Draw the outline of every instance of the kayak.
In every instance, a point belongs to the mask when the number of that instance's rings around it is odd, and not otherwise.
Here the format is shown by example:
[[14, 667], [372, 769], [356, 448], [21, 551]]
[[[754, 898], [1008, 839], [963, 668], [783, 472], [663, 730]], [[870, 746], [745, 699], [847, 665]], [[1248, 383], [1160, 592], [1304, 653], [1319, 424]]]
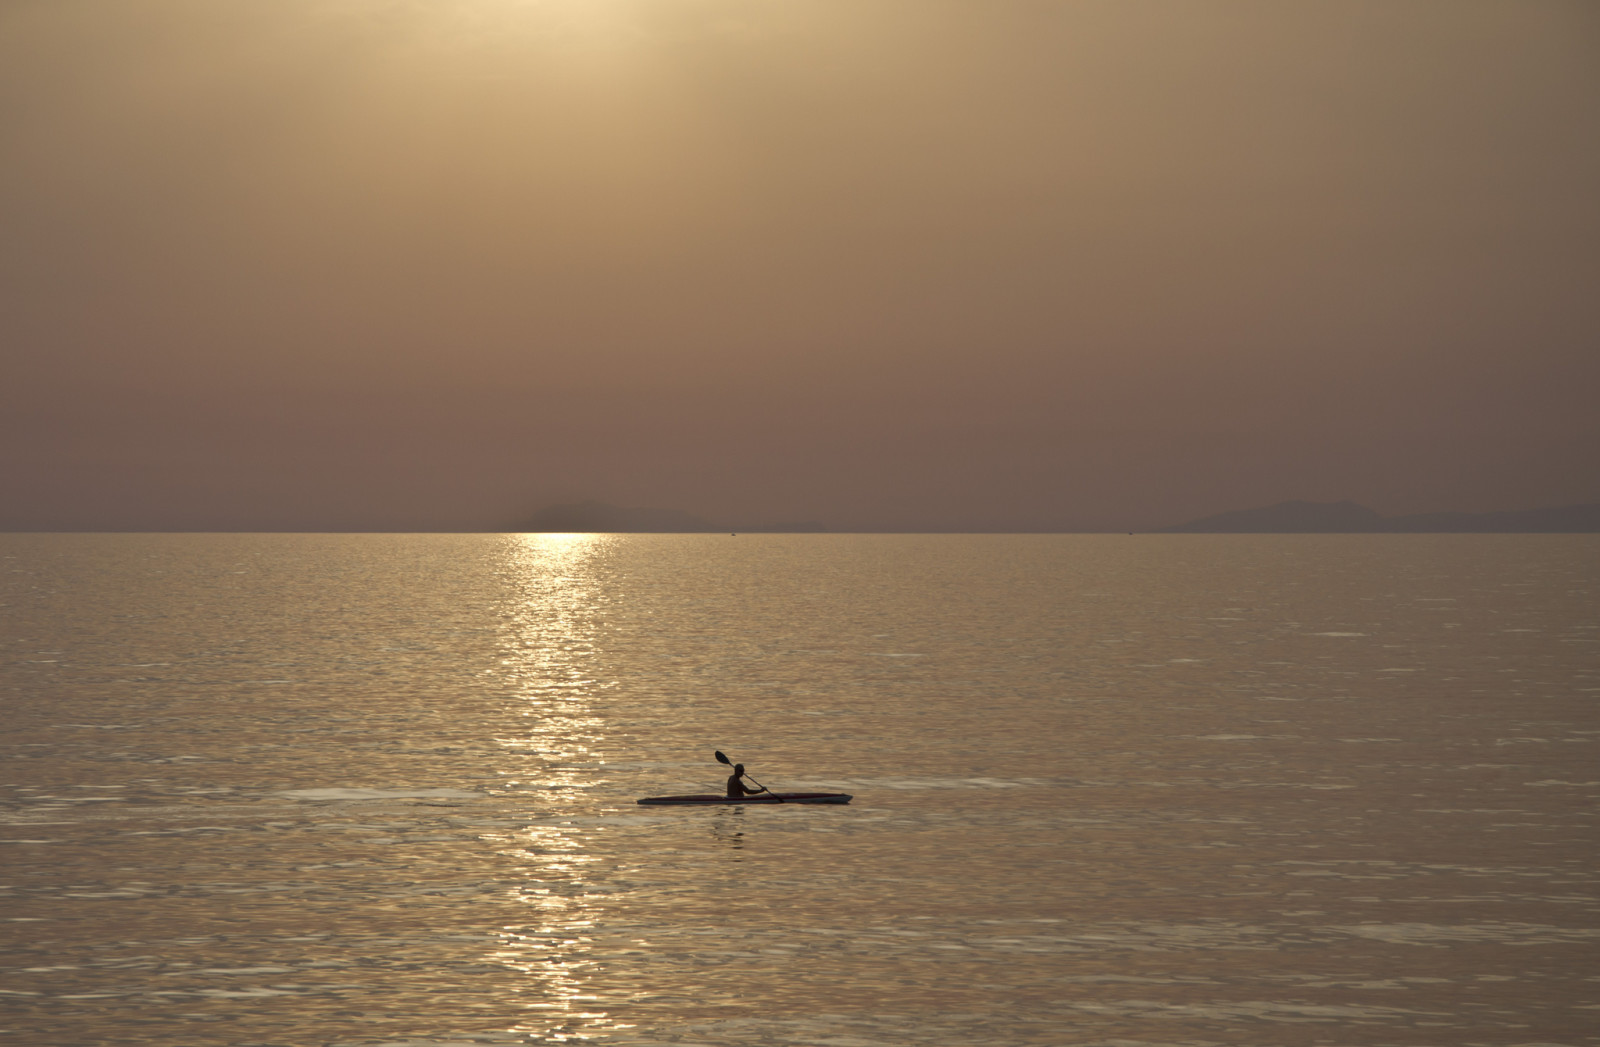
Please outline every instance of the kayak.
[[682, 795], [644, 798], [637, 801], [639, 805], [678, 806], [737, 804], [848, 804], [852, 798], [851, 794], [810, 792], [765, 793], [742, 797], [737, 799], [717, 794]]

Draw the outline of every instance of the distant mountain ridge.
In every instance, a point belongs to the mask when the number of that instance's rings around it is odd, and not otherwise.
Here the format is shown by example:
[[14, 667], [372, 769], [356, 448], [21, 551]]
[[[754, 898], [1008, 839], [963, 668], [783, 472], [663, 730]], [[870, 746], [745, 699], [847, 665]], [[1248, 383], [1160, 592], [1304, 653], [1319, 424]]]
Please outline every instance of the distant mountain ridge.
[[712, 533], [736, 531], [771, 533], [805, 533], [827, 531], [822, 524], [812, 521], [783, 523], [744, 527], [726, 527], [683, 511], [645, 507], [621, 507], [594, 500], [549, 506], [513, 527], [511, 531], [530, 533]]
[[1221, 513], [1162, 530], [1161, 533], [1600, 533], [1600, 502], [1517, 511], [1482, 513], [1444, 512], [1387, 517], [1349, 500], [1328, 503], [1293, 500], [1261, 508]]

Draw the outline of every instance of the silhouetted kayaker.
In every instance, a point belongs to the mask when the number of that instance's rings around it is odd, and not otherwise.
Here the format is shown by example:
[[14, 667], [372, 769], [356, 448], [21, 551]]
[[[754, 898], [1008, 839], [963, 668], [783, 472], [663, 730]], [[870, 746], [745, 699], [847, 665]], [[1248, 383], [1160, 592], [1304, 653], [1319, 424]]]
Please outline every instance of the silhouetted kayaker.
[[742, 779], [745, 773], [744, 764], [736, 764], [733, 773], [727, 780], [727, 799], [738, 799], [744, 796], [768, 791], [763, 787], [757, 786], [753, 788], [747, 787]]

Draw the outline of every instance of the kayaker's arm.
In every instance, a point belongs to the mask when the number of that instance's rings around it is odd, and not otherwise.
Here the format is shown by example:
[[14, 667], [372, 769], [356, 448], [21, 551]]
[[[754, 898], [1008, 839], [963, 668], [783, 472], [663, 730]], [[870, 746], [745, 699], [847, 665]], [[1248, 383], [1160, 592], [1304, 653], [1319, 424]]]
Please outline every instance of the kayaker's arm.
[[768, 791], [762, 786], [747, 785], [743, 782], [744, 768], [742, 764], [736, 764], [734, 768], [734, 772], [727, 780], [727, 795], [729, 799], [738, 799], [744, 796]]

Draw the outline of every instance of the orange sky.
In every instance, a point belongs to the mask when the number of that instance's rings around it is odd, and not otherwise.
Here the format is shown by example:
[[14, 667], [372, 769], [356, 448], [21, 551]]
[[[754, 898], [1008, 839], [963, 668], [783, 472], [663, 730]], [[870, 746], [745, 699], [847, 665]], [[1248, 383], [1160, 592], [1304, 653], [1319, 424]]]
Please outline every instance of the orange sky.
[[8, 0], [0, 15], [0, 529], [498, 529], [551, 502], [588, 498], [682, 509], [733, 524], [816, 518], [836, 529], [1143, 529], [1288, 498], [1355, 499], [1386, 513], [1507, 509], [1600, 499], [1600, 5], [1584, 2], [946, 2], [935, 0]]

